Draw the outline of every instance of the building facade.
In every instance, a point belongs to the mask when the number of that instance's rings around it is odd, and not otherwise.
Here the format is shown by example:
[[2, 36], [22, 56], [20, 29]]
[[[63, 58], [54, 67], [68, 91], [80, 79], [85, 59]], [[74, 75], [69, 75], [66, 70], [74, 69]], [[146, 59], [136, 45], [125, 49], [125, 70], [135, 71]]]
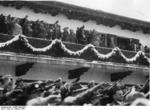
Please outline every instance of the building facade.
[[[64, 81], [72, 81], [68, 79], [68, 71], [74, 69], [82, 67], [89, 67], [90, 70], [81, 76], [81, 81], [86, 82], [93, 80], [97, 82], [110, 82], [111, 76], [112, 73], [116, 73], [128, 71], [132, 71], [132, 74], [123, 79], [123, 83], [135, 84], [139, 83], [140, 84], [144, 82], [146, 77], [149, 76], [149, 65], [150, 61], [149, 59], [150, 35], [150, 23], [148, 22], [137, 20], [99, 11], [57, 2], [29, 2], [0, 2], [0, 13], [6, 16], [11, 15], [11, 17], [22, 19], [27, 15], [30, 22], [35, 22], [38, 20], [44, 22], [48, 24], [55, 24], [56, 21], [59, 21], [60, 31], [63, 32], [65, 27], [67, 27], [77, 33], [77, 28], [84, 26], [85, 37], [87, 35], [86, 32], [91, 32], [93, 36], [90, 42], [84, 44], [78, 44], [66, 41], [64, 42], [59, 39], [59, 40], [42, 38], [37, 37], [32, 34], [31, 36], [25, 35], [18, 35], [22, 37], [20, 37], [3, 33], [1, 35], [0, 62], [0, 74], [10, 74], [16, 78], [20, 77], [25, 79], [44, 80], [52, 79], [56, 79], [61, 76]], [[16, 75], [16, 67], [27, 63], [33, 63], [32, 67], [23, 75]], [[132, 48], [130, 50], [130, 44], [133, 43]], [[48, 36], [52, 37], [53, 33]], [[41, 33], [40, 37], [45, 33]], [[149, 49], [144, 49], [147, 47]], [[58, 49], [54, 47], [58, 47]]]

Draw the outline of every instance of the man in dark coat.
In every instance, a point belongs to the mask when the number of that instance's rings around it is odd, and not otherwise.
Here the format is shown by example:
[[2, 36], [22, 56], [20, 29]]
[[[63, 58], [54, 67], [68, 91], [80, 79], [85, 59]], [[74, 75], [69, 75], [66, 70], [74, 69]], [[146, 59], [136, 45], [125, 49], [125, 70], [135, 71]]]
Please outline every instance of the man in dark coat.
[[59, 25], [59, 21], [56, 21], [53, 26], [54, 27], [53, 34], [54, 32], [53, 36], [54, 34], [53, 39], [57, 39], [55, 38], [60, 39], [61, 37], [61, 26]]
[[83, 26], [79, 28], [80, 27], [77, 28], [76, 33], [77, 43], [81, 44], [85, 44], [86, 43], [86, 39], [84, 31], [85, 26], [83, 24]]

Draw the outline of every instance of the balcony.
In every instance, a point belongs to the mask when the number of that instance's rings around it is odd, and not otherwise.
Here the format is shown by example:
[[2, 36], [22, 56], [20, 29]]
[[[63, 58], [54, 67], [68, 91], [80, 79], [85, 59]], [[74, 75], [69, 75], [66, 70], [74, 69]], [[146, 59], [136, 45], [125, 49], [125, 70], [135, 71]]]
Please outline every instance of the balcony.
[[[129, 60], [135, 59], [135, 58], [139, 52], [128, 51], [119, 49], [119, 52], [117, 48], [116, 49], [100, 47], [95, 47], [91, 45], [86, 45], [86, 46], [78, 44], [66, 42], [62, 42], [59, 40], [52, 40], [54, 41], [42, 39], [37, 38], [33, 38], [25, 37], [26, 41], [33, 47], [31, 48], [25, 44], [24, 40], [21, 40], [21, 36], [20, 39], [17, 40], [7, 45], [0, 47], [0, 51], [3, 52], [11, 52], [19, 54], [28, 54], [32, 55], [37, 56], [41, 55], [48, 56], [55, 58], [67, 58], [82, 59], [88, 61], [94, 61], [111, 62], [127, 64], [134, 64], [138, 65], [149, 66], [149, 59], [150, 55], [148, 54], [140, 55], [136, 60], [132, 61]], [[0, 34], [0, 42], [2, 43], [6, 43], [4, 42], [8, 41], [15, 37], [13, 36], [2, 34]], [[51, 48], [52, 49], [42, 50], [43, 47], [46, 47], [51, 44], [53, 44]], [[117, 54], [120, 53], [130, 61], [128, 62], [119, 54]], [[112, 55], [109, 54], [113, 54], [114, 51], [115, 53], [116, 54]], [[92, 49], [93, 47], [96, 52]], [[62, 45], [66, 47], [61, 47]], [[32, 50], [34, 48], [37, 50]], [[64, 48], [68, 50], [66, 50], [62, 49]], [[71, 51], [72, 53], [67, 53]]]
[[[114, 49], [110, 48], [99, 47], [95, 47], [91, 45], [87, 45], [85, 46], [83, 45], [66, 42], [61, 42], [60, 40], [56, 40], [50, 41], [52, 40], [38, 39], [40, 38], [19, 37], [18, 40], [16, 40], [8, 45], [2, 46], [0, 48], [1, 53], [11, 52], [12, 53], [16, 53], [17, 55], [21, 54], [25, 54], [31, 56], [42, 56], [40, 55], [47, 57], [58, 58], [62, 59], [63, 58], [69, 58], [77, 60], [81, 59], [90, 62], [94, 61], [97, 62], [110, 62], [124, 64], [131, 64], [145, 66], [149, 66], [149, 59], [150, 55], [148, 54], [141, 54], [140, 52], [136, 52], [123, 50], [117, 49], [119, 48]], [[0, 34], [0, 42], [4, 44], [8, 41], [12, 40], [15, 37], [13, 36], [2, 34]], [[52, 45], [51, 45], [51, 49], [43, 50], [41, 49], [51, 44], [54, 44]], [[26, 40], [30, 46], [27, 45], [23, 39], [27, 39]], [[64, 46], [62, 49], [62, 45]], [[119, 54], [120, 52], [121, 54], [121, 55]], [[124, 57], [126, 57], [126, 58], [122, 58]], [[137, 57], [136, 59], [134, 58]], [[94, 52], [93, 50], [94, 48]]]

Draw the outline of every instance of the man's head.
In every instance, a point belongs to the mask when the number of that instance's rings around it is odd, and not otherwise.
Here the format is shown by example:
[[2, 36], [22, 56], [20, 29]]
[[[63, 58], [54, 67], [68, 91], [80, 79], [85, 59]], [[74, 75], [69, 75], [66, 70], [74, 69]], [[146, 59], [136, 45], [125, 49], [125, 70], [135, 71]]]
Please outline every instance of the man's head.
[[81, 28], [82, 29], [86, 28], [85, 27], [84, 24]]
[[26, 14], [25, 19], [28, 19], [28, 15], [27, 16]]
[[113, 96], [114, 100], [119, 101], [123, 101], [124, 97], [123, 96], [123, 91], [119, 89], [117, 90], [116, 90], [114, 95]]
[[55, 23], [56, 24], [60, 23], [59, 22], [58, 19]]
[[3, 89], [8, 91], [12, 90], [13, 86], [13, 77], [10, 75], [5, 75], [1, 77], [1, 87], [5, 88]]
[[68, 27], [64, 27], [63, 30], [64, 31], [68, 31], [69, 28]]
[[70, 28], [70, 33], [74, 33], [75, 32], [71, 29]]
[[56, 88], [58, 88], [59, 89], [63, 84], [62, 78], [59, 78], [54, 81]]
[[95, 81], [93, 80], [88, 83], [88, 88], [91, 88], [95, 86]]
[[70, 97], [66, 97], [63, 102], [63, 105], [74, 105], [74, 102], [76, 98], [72, 96], [68, 96]]
[[18, 78], [15, 83], [16, 87], [16, 88], [20, 88], [24, 87], [24, 81], [20, 78]]

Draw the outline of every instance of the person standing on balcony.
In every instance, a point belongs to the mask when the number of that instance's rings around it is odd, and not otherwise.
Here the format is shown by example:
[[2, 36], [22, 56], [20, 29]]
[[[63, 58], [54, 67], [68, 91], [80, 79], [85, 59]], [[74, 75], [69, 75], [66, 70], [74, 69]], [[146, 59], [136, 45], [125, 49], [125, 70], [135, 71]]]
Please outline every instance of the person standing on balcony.
[[10, 34], [10, 30], [11, 24], [10, 26], [11, 22], [10, 15], [7, 16], [1, 15], [1, 21], [0, 19], [1, 25], [1, 32], [5, 34]]
[[36, 38], [37, 37], [38, 37], [39, 32], [39, 28], [40, 22], [38, 18], [36, 21], [32, 23], [32, 27], [31, 27], [33, 31], [32, 36]]
[[139, 44], [139, 50], [143, 52], [146, 52], [144, 50], [144, 46], [140, 43]]
[[63, 28], [62, 39], [62, 41], [67, 41], [68, 43], [69, 39], [69, 36], [68, 27], [64, 27], [66, 28]]
[[95, 46], [99, 46], [100, 42], [100, 35], [94, 28], [92, 32], [91, 44], [93, 44]]
[[28, 16], [26, 16], [22, 19], [21, 19], [19, 24], [22, 26], [23, 34], [26, 35], [28, 34], [27, 26], [28, 28], [27, 24], [28, 26]]
[[29, 21], [26, 25], [26, 34], [28, 37], [32, 37], [32, 35], [33, 31], [31, 27], [32, 27], [32, 23], [30, 22]]
[[6, 27], [5, 23], [5, 19], [6, 19], [4, 15], [2, 13], [0, 16], [0, 33], [4, 33], [5, 31], [5, 27]]
[[76, 33], [77, 43], [82, 44], [86, 44], [86, 37], [84, 31], [85, 26], [83, 25], [82, 27], [78, 27], [76, 31]]
[[49, 26], [48, 31], [48, 39], [51, 40], [52, 40], [53, 32], [53, 27]]
[[5, 21], [6, 29], [6, 33], [9, 34], [11, 33], [11, 24], [13, 19], [9, 13], [8, 17], [7, 15]]
[[54, 32], [53, 36], [54, 34], [53, 39], [57, 39], [55, 38], [60, 39], [61, 37], [61, 26], [59, 25], [59, 21], [58, 20], [54, 23], [53, 27], [54, 27], [53, 33]]
[[45, 26], [45, 25], [44, 21], [40, 21], [38, 29], [40, 30], [38, 30], [39, 34], [38, 33], [39, 38], [41, 38], [46, 39], [47, 33]]
[[69, 37], [69, 41], [75, 43], [76, 43], [76, 35], [72, 29], [70, 29]]
[[14, 18], [12, 21], [11, 28], [11, 33], [9, 34], [14, 35], [21, 35], [22, 33], [22, 28], [19, 24], [18, 21], [19, 23], [18, 19]]
[[115, 44], [115, 39], [112, 35], [111, 40], [111, 46], [113, 49], [116, 45]]
[[144, 49], [145, 53], [150, 53], [150, 49], [147, 45], [143, 47], [145, 48]]

